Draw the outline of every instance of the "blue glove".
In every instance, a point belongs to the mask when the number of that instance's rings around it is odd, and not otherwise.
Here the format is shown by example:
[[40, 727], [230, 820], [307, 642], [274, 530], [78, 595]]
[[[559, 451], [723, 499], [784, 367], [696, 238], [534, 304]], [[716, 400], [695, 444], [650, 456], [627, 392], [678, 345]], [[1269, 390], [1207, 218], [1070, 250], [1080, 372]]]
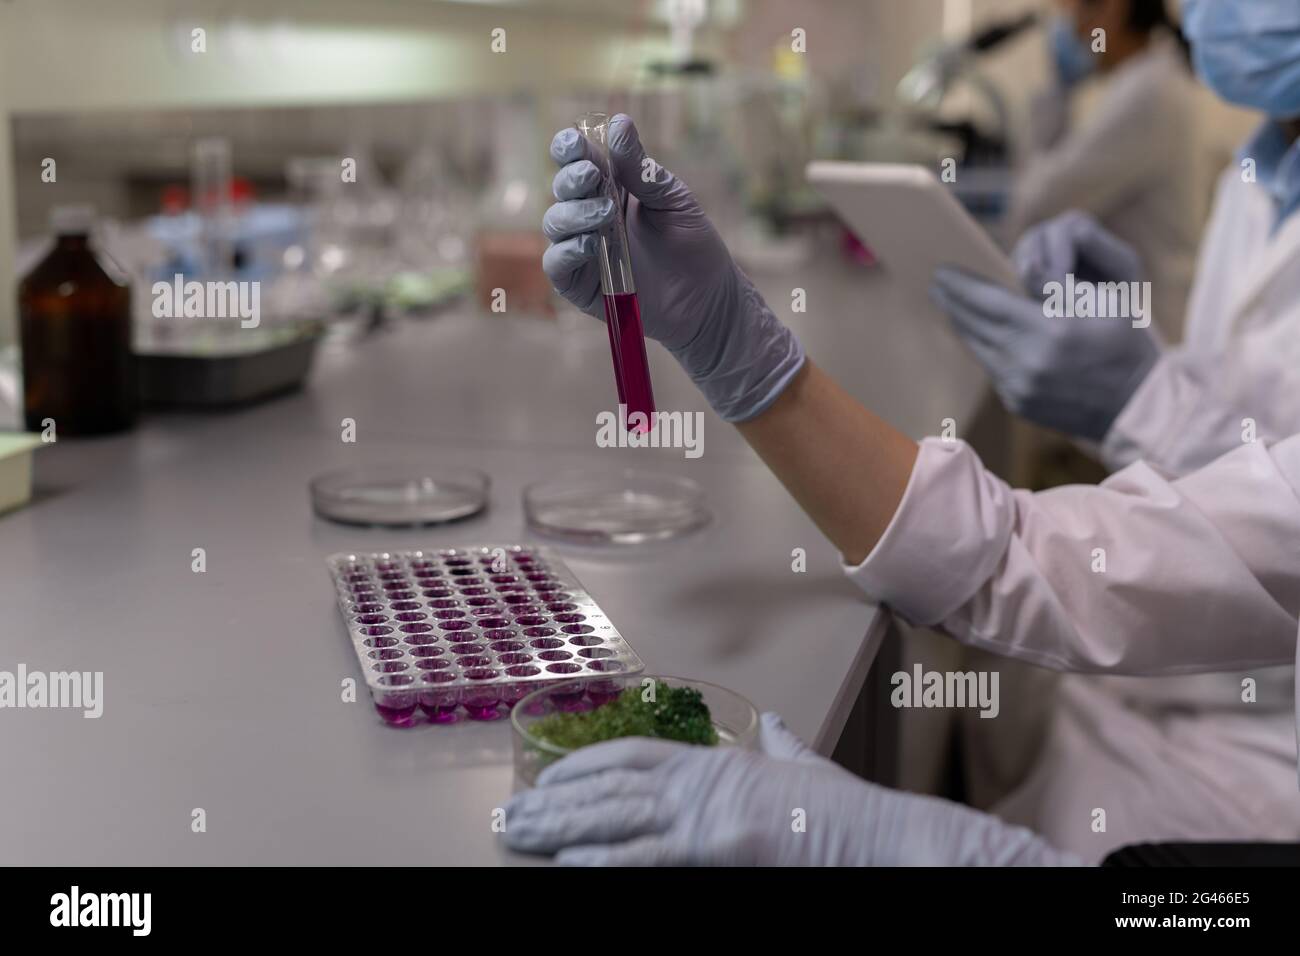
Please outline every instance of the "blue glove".
[[906, 794], [869, 784], [810, 751], [773, 713], [762, 715], [760, 753], [729, 747], [708, 748], [640, 738], [617, 740], [585, 748], [548, 767], [538, 778], [538, 787], [515, 795], [507, 806], [504, 839], [513, 850], [557, 854], [557, 863], [579, 865], [878, 865], [1079, 864], [1079, 859], [1053, 849], [1033, 834], [967, 808], [933, 798]]
[[1078, 282], [1137, 282], [1144, 278], [1141, 259], [1131, 246], [1111, 233], [1089, 214], [1072, 209], [1027, 230], [1016, 245], [1012, 258], [1024, 287], [1032, 292], [1041, 292], [1049, 282], [1065, 282], [1066, 275], [1073, 274]]
[[1046, 314], [1046, 286], [1052, 282], [1065, 283], [1066, 276], [1073, 273], [1076, 283], [1137, 282], [1141, 266], [1133, 251], [1090, 219], [1077, 213], [1064, 215], [1031, 230], [1018, 245], [1014, 257], [1029, 297], [953, 269], [938, 269], [931, 288], [932, 299], [948, 314], [955, 328], [989, 374], [1004, 405], [1013, 412], [1040, 425], [1092, 441], [1101, 442], [1160, 356], [1161, 343], [1149, 326], [1137, 328], [1130, 319], [1051, 316]]
[[[646, 157], [633, 121], [621, 114], [612, 118], [608, 135], [611, 164], [616, 180], [627, 192], [625, 216], [631, 258], [645, 333], [663, 344], [677, 358], [716, 411], [727, 421], [740, 422], [758, 416], [774, 402], [806, 361], [799, 341], [773, 314], [747, 277], [741, 272], [686, 184]], [[552, 186], [557, 202], [544, 214], [543, 229], [552, 244], [543, 256], [543, 268], [558, 293], [586, 313], [604, 319], [594, 232], [613, 221], [614, 203], [599, 196], [600, 171], [588, 157], [586, 140], [574, 129], [564, 129], [555, 135], [549, 152], [561, 166]]]

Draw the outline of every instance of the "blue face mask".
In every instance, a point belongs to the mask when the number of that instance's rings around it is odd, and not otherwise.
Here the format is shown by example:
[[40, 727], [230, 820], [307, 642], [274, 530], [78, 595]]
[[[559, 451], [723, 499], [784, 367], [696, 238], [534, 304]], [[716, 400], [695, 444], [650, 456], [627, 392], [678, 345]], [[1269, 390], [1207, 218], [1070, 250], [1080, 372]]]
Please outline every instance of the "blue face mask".
[[1095, 56], [1090, 49], [1077, 35], [1072, 21], [1064, 15], [1056, 15], [1049, 20], [1048, 33], [1049, 49], [1059, 76], [1066, 86], [1073, 86], [1092, 73], [1096, 65]]
[[1208, 87], [1229, 102], [1263, 112], [1276, 120], [1300, 117], [1300, 0], [1184, 0], [1184, 32], [1192, 47], [1197, 72]]

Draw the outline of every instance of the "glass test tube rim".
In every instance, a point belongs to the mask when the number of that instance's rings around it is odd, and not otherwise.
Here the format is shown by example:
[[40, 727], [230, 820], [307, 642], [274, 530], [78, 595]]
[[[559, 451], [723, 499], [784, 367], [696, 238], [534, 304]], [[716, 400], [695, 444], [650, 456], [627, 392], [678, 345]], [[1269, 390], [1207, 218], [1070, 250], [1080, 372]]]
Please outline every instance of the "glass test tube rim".
[[[597, 259], [601, 273], [602, 295], [635, 294], [636, 287], [627, 253], [627, 239], [624, 218], [625, 203], [623, 191], [614, 180], [608, 145], [609, 114], [594, 111], [585, 113], [576, 120], [575, 127], [589, 142], [600, 150], [595, 163], [602, 176], [602, 190], [616, 206], [615, 222], [604, 231], [597, 233], [598, 251]], [[610, 237], [618, 239], [618, 249], [611, 249]]]

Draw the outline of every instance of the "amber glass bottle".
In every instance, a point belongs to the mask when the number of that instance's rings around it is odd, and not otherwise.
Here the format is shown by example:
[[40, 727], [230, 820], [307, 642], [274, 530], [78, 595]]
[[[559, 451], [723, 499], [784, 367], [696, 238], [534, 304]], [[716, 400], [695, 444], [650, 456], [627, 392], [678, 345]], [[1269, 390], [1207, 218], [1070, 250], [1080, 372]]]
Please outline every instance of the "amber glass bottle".
[[85, 206], [56, 207], [51, 221], [58, 239], [53, 249], [20, 283], [18, 293], [26, 426], [29, 431], [44, 431], [46, 419], [54, 420], [56, 437], [107, 433], [128, 428], [135, 422], [137, 399], [132, 348], [130, 289], [104, 270], [88, 243], [94, 211]]

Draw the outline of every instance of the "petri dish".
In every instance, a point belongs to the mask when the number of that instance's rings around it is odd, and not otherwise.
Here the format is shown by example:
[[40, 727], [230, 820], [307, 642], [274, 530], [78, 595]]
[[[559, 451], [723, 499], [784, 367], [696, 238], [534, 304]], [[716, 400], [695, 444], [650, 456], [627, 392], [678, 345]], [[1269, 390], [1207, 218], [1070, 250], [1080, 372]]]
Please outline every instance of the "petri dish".
[[433, 467], [414, 465], [378, 465], [324, 474], [311, 481], [310, 490], [313, 508], [318, 515], [336, 522], [353, 525], [396, 527], [440, 524], [467, 518], [486, 510], [490, 478], [476, 469], [441, 466]]
[[527, 486], [522, 494], [526, 519], [530, 527], [540, 533], [576, 542], [634, 544], [664, 540], [689, 533], [708, 523], [709, 513], [704, 504], [704, 494], [699, 485], [689, 479], [660, 473], [627, 470], [608, 474], [573, 472]]
[[532, 786], [543, 768], [574, 751], [534, 734], [534, 725], [553, 714], [590, 712], [613, 702], [626, 690], [633, 689], [641, 696], [650, 684], [692, 689], [700, 693], [716, 732], [718, 746], [758, 749], [759, 722], [756, 708], [740, 694], [712, 683], [669, 676], [644, 676], [639, 674], [608, 677], [588, 677], [547, 683], [521, 699], [511, 710], [515, 788], [522, 789]]

